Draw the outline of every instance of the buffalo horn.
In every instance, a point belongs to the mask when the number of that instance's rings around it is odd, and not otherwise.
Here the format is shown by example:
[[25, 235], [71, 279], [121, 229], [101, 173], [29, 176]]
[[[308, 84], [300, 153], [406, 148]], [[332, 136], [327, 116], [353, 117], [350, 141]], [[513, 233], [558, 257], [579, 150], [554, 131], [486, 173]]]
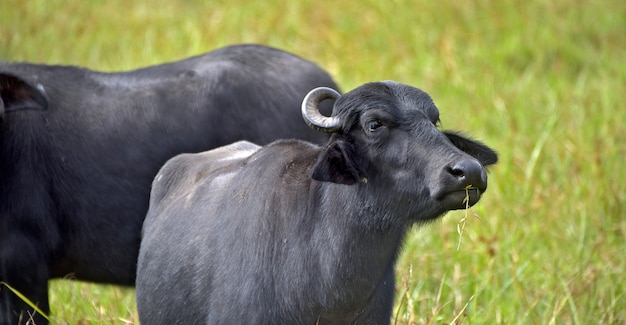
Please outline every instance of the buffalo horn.
[[311, 128], [318, 131], [330, 133], [335, 132], [341, 129], [341, 122], [338, 117], [334, 116], [328, 117], [321, 114], [318, 107], [321, 102], [326, 99], [330, 99], [337, 100], [341, 95], [333, 89], [325, 87], [319, 87], [310, 91], [305, 97], [302, 103], [302, 114], [305, 121]]

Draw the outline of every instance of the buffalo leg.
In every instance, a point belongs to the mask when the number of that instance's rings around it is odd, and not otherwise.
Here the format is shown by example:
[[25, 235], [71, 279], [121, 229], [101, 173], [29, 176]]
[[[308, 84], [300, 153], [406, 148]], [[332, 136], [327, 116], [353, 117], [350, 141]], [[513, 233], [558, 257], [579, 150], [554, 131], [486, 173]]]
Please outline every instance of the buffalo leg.
[[27, 298], [45, 313], [49, 314], [48, 295], [48, 284], [49, 272], [44, 258], [37, 248], [37, 243], [24, 236], [17, 234], [11, 234], [7, 238], [0, 240], [0, 282], [4, 283], [0, 285], [0, 325], [31, 324], [47, 324], [46, 319], [32, 308], [4, 284], [7, 284]]

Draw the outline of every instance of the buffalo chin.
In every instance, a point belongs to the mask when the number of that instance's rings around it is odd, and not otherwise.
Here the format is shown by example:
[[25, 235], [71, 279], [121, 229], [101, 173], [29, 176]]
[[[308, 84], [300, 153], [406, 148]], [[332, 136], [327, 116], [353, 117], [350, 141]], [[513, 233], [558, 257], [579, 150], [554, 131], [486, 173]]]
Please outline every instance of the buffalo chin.
[[477, 203], [480, 199], [482, 193], [480, 189], [476, 188], [470, 188], [466, 189], [458, 190], [450, 192], [444, 194], [439, 197], [438, 201], [440, 201], [446, 210], [453, 210], [464, 209], [472, 206]]

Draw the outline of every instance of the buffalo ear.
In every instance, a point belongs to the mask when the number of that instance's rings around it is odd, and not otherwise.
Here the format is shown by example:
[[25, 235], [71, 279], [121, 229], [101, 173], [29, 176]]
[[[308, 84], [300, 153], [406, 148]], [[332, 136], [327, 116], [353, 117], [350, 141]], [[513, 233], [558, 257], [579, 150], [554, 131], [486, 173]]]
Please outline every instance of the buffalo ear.
[[443, 132], [453, 144], [461, 150], [466, 153], [480, 161], [483, 166], [487, 166], [495, 164], [498, 160], [497, 153], [492, 149], [480, 142], [465, 137], [458, 133], [448, 131]]
[[6, 112], [26, 109], [45, 110], [48, 106], [48, 102], [45, 94], [43, 88], [35, 87], [32, 86], [20, 78], [10, 74], [0, 73], [0, 103], [4, 103], [4, 110]]
[[312, 178], [319, 181], [350, 185], [355, 184], [365, 177], [360, 159], [356, 154], [353, 146], [345, 141], [331, 141], [329, 144], [319, 156], [315, 164], [312, 169]]

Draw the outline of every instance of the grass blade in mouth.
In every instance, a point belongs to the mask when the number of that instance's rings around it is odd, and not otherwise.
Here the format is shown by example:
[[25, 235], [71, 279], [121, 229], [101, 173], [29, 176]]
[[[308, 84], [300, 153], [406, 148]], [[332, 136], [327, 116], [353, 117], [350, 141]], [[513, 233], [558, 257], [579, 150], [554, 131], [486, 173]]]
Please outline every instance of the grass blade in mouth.
[[465, 205], [465, 215], [461, 218], [457, 224], [457, 232], [459, 235], [459, 240], [457, 246], [457, 251], [459, 251], [461, 246], [462, 238], [466, 222], [469, 216], [470, 211], [474, 217], [481, 221], [481, 219], [479, 215], [471, 209], [469, 202], [469, 190], [473, 188], [471, 184], [465, 187], [465, 197], [463, 201]]

